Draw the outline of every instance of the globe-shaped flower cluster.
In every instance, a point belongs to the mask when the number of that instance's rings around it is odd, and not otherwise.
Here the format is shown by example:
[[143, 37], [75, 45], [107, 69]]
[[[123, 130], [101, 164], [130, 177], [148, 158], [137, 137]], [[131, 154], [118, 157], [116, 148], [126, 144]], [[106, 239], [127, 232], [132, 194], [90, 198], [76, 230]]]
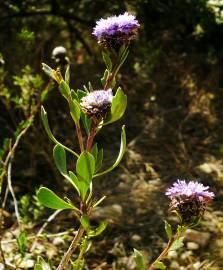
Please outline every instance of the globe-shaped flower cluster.
[[208, 191], [209, 187], [197, 182], [193, 181], [189, 181], [187, 184], [185, 180], [179, 180], [174, 183], [172, 187], [168, 188], [165, 194], [171, 199], [171, 209], [176, 210], [181, 219], [183, 224], [189, 224], [199, 220], [202, 216], [204, 212], [207, 205], [213, 200], [214, 196], [213, 192]]
[[119, 46], [123, 44], [128, 43], [131, 39], [135, 38], [136, 35], [140, 26], [139, 22], [138, 21], [135, 17], [135, 16], [130, 14], [126, 11], [124, 14], [117, 16], [113, 16], [109, 17], [106, 19], [101, 19], [97, 21], [93, 33], [97, 38], [98, 39], [98, 43], [102, 45], [104, 47], [111, 47], [115, 49]]

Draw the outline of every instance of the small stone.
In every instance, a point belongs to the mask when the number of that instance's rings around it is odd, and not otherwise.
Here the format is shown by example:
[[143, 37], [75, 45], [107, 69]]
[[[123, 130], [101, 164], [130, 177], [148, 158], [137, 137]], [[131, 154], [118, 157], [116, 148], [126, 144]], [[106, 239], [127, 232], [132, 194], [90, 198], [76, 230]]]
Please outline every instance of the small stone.
[[60, 237], [55, 237], [53, 241], [53, 245], [57, 246], [62, 245], [66, 244], [65, 243], [64, 240]]
[[181, 258], [182, 260], [186, 260], [190, 257], [192, 256], [192, 252], [193, 251], [190, 250], [186, 251], [181, 254]]
[[20, 265], [19, 263], [19, 267], [22, 268], [29, 269], [27, 268], [32, 268], [33, 269], [35, 262], [35, 261], [31, 259], [27, 259], [27, 260], [22, 261]]
[[190, 242], [194, 242], [198, 244], [202, 247], [206, 246], [208, 243], [210, 239], [210, 233], [206, 232], [199, 232], [195, 230], [191, 229], [188, 229], [186, 235], [186, 240]]
[[168, 253], [168, 257], [172, 259], [175, 258], [179, 257], [178, 256], [177, 252], [175, 251], [171, 251]]
[[193, 266], [195, 270], [197, 270], [201, 269], [202, 263], [198, 261], [199, 262], [194, 263]]
[[179, 267], [179, 263], [176, 261], [172, 261], [170, 267], [173, 269], [178, 269]]
[[191, 250], [195, 250], [199, 249], [199, 245], [197, 243], [193, 242], [188, 242], [187, 244], [187, 248]]

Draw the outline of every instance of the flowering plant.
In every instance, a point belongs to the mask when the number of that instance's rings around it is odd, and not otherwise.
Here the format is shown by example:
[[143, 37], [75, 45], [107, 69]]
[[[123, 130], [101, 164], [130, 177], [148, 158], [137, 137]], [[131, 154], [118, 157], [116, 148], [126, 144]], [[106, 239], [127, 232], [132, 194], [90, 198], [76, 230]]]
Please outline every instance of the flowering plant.
[[[209, 191], [208, 192], [209, 187], [197, 182], [193, 181], [189, 181], [188, 183], [184, 180], [177, 180], [172, 187], [168, 188], [165, 194], [169, 197], [171, 201], [170, 206], [170, 210], [175, 212], [179, 218], [179, 224], [176, 232], [174, 235], [171, 226], [166, 220], [165, 223], [165, 229], [168, 240], [169, 240], [167, 246], [148, 268], [148, 270], [161, 269], [166, 269], [166, 265], [161, 261], [167, 256], [169, 252], [174, 251], [178, 249], [183, 246], [183, 241], [185, 237], [186, 230], [193, 227], [197, 226], [199, 222], [203, 215], [207, 205], [211, 203], [214, 197], [214, 193]], [[145, 270], [146, 268], [141, 253], [136, 250], [134, 252], [136, 264], [140, 270]]]
[[[84, 255], [87, 249], [89, 239], [94, 237], [101, 233], [106, 227], [106, 222], [102, 222], [96, 230], [92, 228], [90, 222], [90, 216], [93, 209], [103, 201], [105, 196], [96, 202], [93, 195], [93, 179], [111, 171], [118, 166], [122, 159], [126, 148], [126, 140], [125, 127], [122, 126], [120, 150], [117, 158], [113, 165], [105, 170], [101, 170], [103, 159], [103, 149], [99, 148], [95, 140], [96, 136], [104, 126], [112, 123], [120, 119], [124, 114], [127, 104], [127, 97], [124, 93], [121, 87], [116, 87], [116, 75], [128, 56], [130, 40], [135, 36], [140, 25], [133, 15], [126, 13], [119, 16], [115, 16], [98, 21], [93, 33], [97, 38], [103, 49], [102, 53], [106, 68], [101, 81], [102, 86], [100, 90], [94, 90], [90, 82], [88, 88], [84, 86], [84, 89], [75, 91], [71, 89], [69, 85], [70, 75], [68, 65], [64, 78], [60, 69], [55, 70], [43, 63], [43, 71], [59, 84], [59, 89], [61, 94], [66, 100], [69, 106], [71, 116], [75, 124], [80, 151], [78, 152], [69, 148], [57, 140], [50, 129], [47, 114], [42, 106], [41, 116], [44, 127], [49, 137], [54, 143], [53, 157], [57, 168], [66, 181], [70, 183], [75, 190], [80, 202], [79, 206], [75, 205], [70, 199], [66, 198], [65, 200], [59, 197], [51, 190], [45, 187], [41, 187], [38, 192], [37, 196], [40, 202], [47, 207], [58, 210], [71, 209], [79, 220], [80, 224], [79, 228], [68, 250], [63, 257], [57, 269], [60, 270], [67, 269], [70, 260], [73, 253], [79, 244], [80, 248], [79, 255], [74, 263], [75, 269], [79, 269], [80, 265], [84, 264]], [[75, 171], [68, 171], [66, 161], [66, 152], [71, 153], [76, 159]], [[53, 53], [61, 55], [65, 51], [60, 49]], [[41, 263], [37, 263], [36, 269], [41, 269]]]

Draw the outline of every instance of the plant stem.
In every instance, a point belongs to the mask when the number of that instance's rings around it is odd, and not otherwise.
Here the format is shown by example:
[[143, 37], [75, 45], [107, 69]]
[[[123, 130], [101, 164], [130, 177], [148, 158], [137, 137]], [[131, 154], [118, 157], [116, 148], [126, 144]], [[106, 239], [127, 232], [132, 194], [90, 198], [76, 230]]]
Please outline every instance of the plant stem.
[[8, 165], [7, 180], [8, 185], [10, 193], [11, 193], [13, 200], [15, 213], [19, 228], [21, 231], [20, 215], [19, 216], [18, 203], [12, 186], [11, 178], [11, 174], [12, 162], [11, 160]]
[[74, 238], [69, 248], [63, 257], [59, 265], [56, 270], [60, 270], [67, 269], [67, 265], [71, 257], [77, 246], [85, 231], [83, 227], [80, 224], [80, 226], [77, 233]]
[[96, 133], [97, 126], [95, 124], [95, 127], [94, 125], [90, 131], [90, 132], [88, 136], [86, 148], [87, 151], [90, 151], [92, 147], [94, 138]]
[[83, 256], [84, 256], [84, 251], [85, 251], [82, 247], [80, 251], [80, 252], [76, 261], [76, 266], [77, 268], [80, 267], [80, 263]]
[[81, 152], [85, 151], [84, 150], [84, 147], [83, 138], [80, 126], [78, 123], [76, 126], [76, 130], [78, 139]]
[[152, 270], [156, 269], [154, 267], [155, 263], [159, 262], [160, 261], [165, 258], [165, 257], [168, 253], [170, 249], [173, 244], [180, 236], [177, 232], [169, 241], [166, 247], [165, 248], [153, 263], [149, 266], [148, 270]]
[[[128, 46], [118, 58], [118, 55], [114, 63], [114, 67], [113, 67], [111, 72], [105, 84], [104, 89], [104, 90], [108, 90], [111, 87], [113, 80], [116, 76], [121, 66], [120, 67], [121, 61], [121, 60], [123, 56], [126, 52], [126, 51], [128, 48]], [[123, 61], [122, 65], [124, 63]]]

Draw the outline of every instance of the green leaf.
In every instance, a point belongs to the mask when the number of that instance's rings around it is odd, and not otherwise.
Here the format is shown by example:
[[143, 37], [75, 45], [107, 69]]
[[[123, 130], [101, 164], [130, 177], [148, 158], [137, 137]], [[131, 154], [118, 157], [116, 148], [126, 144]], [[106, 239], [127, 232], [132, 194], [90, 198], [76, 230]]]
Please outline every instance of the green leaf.
[[118, 166], [122, 159], [126, 149], [126, 139], [125, 126], [122, 127], [121, 138], [121, 142], [120, 147], [119, 154], [115, 162], [111, 167], [104, 171], [98, 173], [93, 176], [94, 177], [100, 176], [105, 174], [111, 171]]
[[89, 217], [86, 215], [82, 215], [80, 219], [80, 222], [85, 230], [88, 231], [90, 228], [90, 224]]
[[48, 119], [47, 114], [43, 106], [41, 108], [41, 118], [46, 132], [48, 136], [54, 143], [58, 144], [66, 150], [68, 151], [77, 157], [79, 157], [79, 155], [75, 152], [62, 144], [58, 141], [56, 139], [53, 135], [50, 129]]
[[87, 115], [82, 112], [81, 113], [81, 117], [86, 133], [86, 134], [90, 134], [89, 133], [91, 126], [92, 120], [91, 119], [87, 117]]
[[68, 101], [70, 94], [70, 88], [68, 84], [63, 80], [62, 80], [59, 85], [59, 89], [63, 97], [64, 96]]
[[112, 69], [112, 61], [111, 60], [108, 52], [102, 51], [103, 60], [109, 72], [110, 71], [111, 73]]
[[172, 237], [172, 229], [170, 224], [166, 221], [165, 222], [165, 228], [166, 234], [168, 238], [169, 241]]
[[120, 58], [121, 58], [123, 54], [126, 49], [126, 45], [124, 44], [120, 47], [118, 55], [119, 57]]
[[37, 195], [37, 197], [40, 202], [45, 206], [52, 209], [72, 209], [78, 211], [79, 211], [77, 208], [69, 203], [66, 202], [55, 194], [54, 192], [47, 188], [43, 187], [42, 187], [38, 190]]
[[81, 112], [79, 103], [74, 99], [73, 100], [69, 99], [69, 103], [70, 111], [71, 116], [75, 123], [78, 124], [80, 119]]
[[178, 250], [180, 248], [184, 246], [183, 240], [184, 242], [184, 237], [179, 237], [179, 238], [175, 240], [169, 250], [169, 252], [172, 251]]
[[94, 236], [97, 236], [101, 234], [106, 228], [108, 224], [108, 222], [107, 221], [104, 221], [100, 222], [99, 226], [97, 228], [94, 233]]
[[185, 233], [187, 229], [187, 226], [182, 226], [178, 225], [177, 230], [178, 235], [182, 234], [180, 233]]
[[34, 269], [35, 270], [44, 270], [40, 264], [35, 264]]
[[19, 251], [22, 256], [23, 257], [24, 257], [27, 246], [27, 236], [26, 232], [21, 232], [17, 238], [17, 242], [19, 247]]
[[98, 169], [99, 171], [102, 165], [103, 159], [103, 149], [100, 149], [98, 152], [96, 163], [95, 168], [95, 172], [98, 172]]
[[95, 143], [92, 148], [91, 150], [91, 154], [94, 156], [95, 160], [97, 160], [98, 150], [98, 148], [97, 143]]
[[88, 183], [84, 181], [79, 181], [79, 186], [78, 186], [79, 188], [82, 200], [84, 200], [86, 196], [88, 190], [90, 186], [90, 183]]
[[136, 249], [134, 249], [134, 251], [133, 258], [136, 264], [138, 270], [144, 270], [146, 269], [145, 266], [144, 260], [142, 254]]
[[52, 141], [56, 142], [56, 140], [53, 135], [49, 127], [48, 119], [47, 114], [43, 106], [41, 108], [41, 116], [44, 127], [47, 134]]
[[65, 150], [61, 146], [57, 144], [54, 148], [53, 151], [53, 155], [55, 163], [57, 168], [63, 176], [66, 176], [67, 175], [66, 158], [66, 154]]
[[67, 178], [69, 181], [74, 187], [77, 191], [80, 196], [80, 190], [79, 186], [80, 182], [75, 174], [71, 171], [69, 171], [69, 179]]
[[122, 48], [120, 48], [119, 55], [119, 65], [116, 70], [115, 75], [115, 77], [121, 67], [124, 63], [129, 53], [128, 47], [126, 46]]
[[80, 102], [83, 97], [87, 95], [87, 93], [85, 91], [78, 89], [76, 93], [79, 101]]
[[51, 270], [51, 269], [48, 263], [45, 262], [42, 257], [39, 256], [37, 259], [37, 263], [35, 265], [34, 270]]
[[75, 99], [75, 100], [79, 101], [78, 98], [77, 94], [72, 88], [70, 93], [71, 99]]
[[51, 68], [47, 65], [44, 63], [42, 63], [42, 68], [45, 73], [51, 78], [57, 81], [58, 83], [58, 79], [56, 73], [56, 72], [55, 70]]
[[[88, 134], [91, 127], [91, 122], [92, 122], [90, 118], [88, 118], [86, 114], [84, 114], [81, 110], [81, 112], [80, 116], [84, 126], [86, 133], [87, 134]], [[85, 96], [86, 96], [87, 92], [86, 92], [82, 90], [78, 89], [76, 93], [78, 102], [80, 103], [82, 98]]]
[[66, 177], [66, 178], [74, 187], [77, 191], [79, 195], [81, 195], [82, 200], [84, 200], [86, 196], [90, 184], [84, 181], [79, 180], [78, 178], [73, 172], [69, 171], [69, 177]]
[[111, 110], [106, 119], [105, 120], [104, 125], [106, 125], [110, 123], [114, 122], [120, 119], [123, 115], [126, 109], [127, 105], [127, 97], [121, 89], [119, 86], [115, 95], [112, 100]]
[[107, 221], [103, 221], [101, 222], [100, 222], [99, 226], [94, 230], [90, 230], [88, 233], [88, 237], [90, 238], [95, 237], [101, 234], [106, 228], [108, 224]]
[[155, 262], [154, 265], [155, 269], [163, 269], [161, 270], [166, 269], [166, 267], [163, 262], [159, 261]]
[[81, 178], [82, 179], [86, 181], [86, 182], [90, 182], [94, 173], [95, 169], [95, 160], [93, 156], [93, 155], [88, 152], [82, 152], [77, 161], [76, 165], [76, 169], [77, 173]]
[[69, 86], [70, 80], [70, 65], [68, 65], [65, 73], [65, 81]]
[[88, 85], [89, 91], [92, 92], [94, 91], [93, 87], [90, 81], [89, 80]]
[[108, 80], [109, 75], [109, 71], [106, 69], [102, 78], [101, 77], [101, 82], [103, 86], [105, 85], [107, 80]]

